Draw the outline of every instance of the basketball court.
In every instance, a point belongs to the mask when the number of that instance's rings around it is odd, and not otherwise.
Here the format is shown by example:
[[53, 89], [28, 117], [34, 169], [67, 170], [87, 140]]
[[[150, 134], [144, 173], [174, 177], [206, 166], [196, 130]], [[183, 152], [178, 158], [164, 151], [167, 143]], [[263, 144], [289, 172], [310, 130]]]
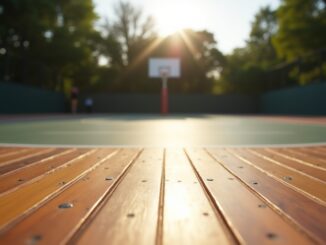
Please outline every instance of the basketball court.
[[153, 115], [138, 114], [112, 115], [63, 115], [17, 116], [0, 118], [0, 244], [156, 244], [298, 244], [326, 243], [326, 118], [275, 117], [255, 116], [201, 115], [192, 114], [168, 115], [168, 77], [180, 77], [180, 62], [176, 59], [151, 59], [149, 73], [150, 78], [162, 79], [161, 114]]
[[177, 115], [171, 116], [149, 115], [140, 115], [129, 115], [59, 116], [33, 118], [2, 121], [0, 128], [0, 144], [5, 145], [57, 146], [88, 147], [100, 146], [113, 147], [117, 146], [126, 147], [169, 147], [173, 146], [184, 147], [194, 146], [198, 147], [246, 146], [267, 146], [290, 145], [312, 145], [325, 144], [326, 138], [326, 125], [317, 120], [309, 123], [298, 118], [292, 121], [285, 118], [270, 118], [251, 116], [228, 116], [206, 115]]

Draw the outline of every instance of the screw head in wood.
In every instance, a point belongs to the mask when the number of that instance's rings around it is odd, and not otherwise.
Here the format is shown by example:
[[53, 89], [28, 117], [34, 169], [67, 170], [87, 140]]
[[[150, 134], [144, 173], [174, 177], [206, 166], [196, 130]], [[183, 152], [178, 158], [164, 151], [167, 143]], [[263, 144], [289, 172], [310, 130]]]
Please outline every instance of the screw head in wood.
[[42, 236], [38, 234], [34, 235], [29, 239], [30, 240], [26, 243], [32, 245], [39, 243], [42, 239]]
[[111, 180], [115, 179], [111, 176], [109, 176], [104, 179], [106, 180]]
[[277, 235], [274, 233], [269, 232], [269, 233], [266, 234], [266, 237], [271, 240], [273, 240], [277, 238]]
[[291, 181], [292, 179], [292, 177], [290, 176], [284, 176], [283, 179], [287, 181]]
[[73, 206], [73, 204], [71, 203], [61, 203], [58, 207], [61, 209], [66, 209], [74, 207]]
[[127, 216], [128, 218], [132, 218], [136, 216], [135, 215], [134, 213], [128, 213]]

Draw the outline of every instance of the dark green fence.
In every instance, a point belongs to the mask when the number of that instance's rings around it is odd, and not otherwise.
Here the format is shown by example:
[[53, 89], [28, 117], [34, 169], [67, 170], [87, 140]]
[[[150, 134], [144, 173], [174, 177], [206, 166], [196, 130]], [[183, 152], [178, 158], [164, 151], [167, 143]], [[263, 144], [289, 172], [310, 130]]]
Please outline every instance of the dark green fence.
[[[169, 109], [170, 113], [208, 113], [239, 114], [253, 114], [258, 112], [259, 106], [258, 107], [259, 98], [255, 96], [251, 96], [236, 94], [223, 95], [219, 96], [200, 94], [171, 94], [169, 97]], [[94, 101], [93, 111], [96, 113], [160, 113], [160, 94], [115, 94], [103, 93], [101, 94], [97, 94], [89, 95]], [[83, 103], [88, 96], [86, 95], [82, 95], [79, 103], [81, 112], [86, 112], [86, 109]]]
[[[310, 115], [326, 115], [326, 82], [311, 85], [273, 91], [260, 96], [232, 95], [226, 95], [218, 96], [198, 94], [186, 95], [170, 94], [170, 113], [210, 113], [255, 114], [259, 113], [266, 114]], [[0, 82], [0, 114], [29, 113], [61, 113], [69, 111], [63, 94], [55, 92], [18, 84], [5, 82]], [[93, 111], [96, 113], [160, 113], [160, 98], [159, 94], [112, 94], [104, 93], [91, 95], [94, 101], [94, 106]], [[86, 112], [83, 102], [87, 95], [83, 94], [80, 98], [79, 104], [80, 108], [79, 112]]]
[[279, 114], [302, 115], [326, 115], [326, 83], [324, 82], [304, 86], [296, 87], [274, 91], [265, 94], [261, 96], [260, 107], [260, 112], [268, 114]]
[[26, 113], [60, 113], [65, 112], [65, 98], [63, 93], [60, 93], [41, 89], [22, 85], [14, 83], [0, 82], [0, 114]]

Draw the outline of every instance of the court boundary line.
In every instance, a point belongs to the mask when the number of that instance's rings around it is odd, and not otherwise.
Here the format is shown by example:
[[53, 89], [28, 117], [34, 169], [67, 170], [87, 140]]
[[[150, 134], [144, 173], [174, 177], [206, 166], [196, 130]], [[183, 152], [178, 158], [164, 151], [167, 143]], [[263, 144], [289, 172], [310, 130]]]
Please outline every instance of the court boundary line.
[[8, 143], [0, 143], [0, 147], [25, 147], [48, 148], [52, 148], [50, 147], [59, 148], [141, 148], [197, 148], [269, 148], [292, 147], [292, 148], [299, 147], [307, 147], [326, 146], [326, 142], [321, 142], [317, 143], [313, 143], [281, 144], [260, 144], [254, 145], [256, 144], [240, 145], [198, 145], [190, 146], [192, 145], [186, 146], [187, 145], [181, 146], [164, 146], [142, 145], [113, 145], [115, 144], [109, 145], [85, 145], [63, 144], [30, 144]]

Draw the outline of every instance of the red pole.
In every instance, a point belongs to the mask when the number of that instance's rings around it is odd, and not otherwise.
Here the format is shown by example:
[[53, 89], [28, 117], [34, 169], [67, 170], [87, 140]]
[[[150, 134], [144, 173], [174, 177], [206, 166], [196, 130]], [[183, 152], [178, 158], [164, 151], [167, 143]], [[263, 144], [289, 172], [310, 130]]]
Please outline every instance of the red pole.
[[161, 114], [168, 114], [168, 90], [167, 81], [167, 77], [163, 77], [162, 79], [162, 83], [161, 98]]

